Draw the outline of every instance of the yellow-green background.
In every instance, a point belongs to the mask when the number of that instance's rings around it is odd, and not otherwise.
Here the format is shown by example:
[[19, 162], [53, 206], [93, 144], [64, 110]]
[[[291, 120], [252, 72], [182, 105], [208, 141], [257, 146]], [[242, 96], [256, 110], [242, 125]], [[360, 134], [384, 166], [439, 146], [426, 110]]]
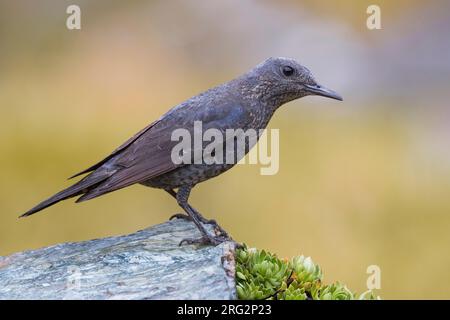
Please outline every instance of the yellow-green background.
[[[380, 266], [382, 275], [380, 295], [384, 298], [450, 298], [450, 173], [449, 48], [447, 34], [450, 16], [448, 1], [376, 1], [382, 8], [382, 30], [370, 31], [365, 27], [366, 9], [372, 1], [14, 1], [1, 0], [0, 9], [0, 256], [62, 242], [83, 240], [128, 233], [162, 222], [179, 210], [172, 198], [162, 191], [136, 186], [81, 204], [66, 201], [30, 218], [18, 220], [17, 216], [70, 183], [66, 178], [99, 160], [129, 137], [174, 105], [203, 90], [234, 77], [270, 56], [291, 56], [311, 68], [320, 82], [340, 92], [345, 98], [344, 103], [311, 97], [285, 105], [273, 118], [270, 127], [280, 129], [280, 172], [273, 176], [260, 176], [258, 166], [239, 166], [219, 177], [197, 186], [190, 200], [204, 215], [215, 218], [239, 241], [275, 252], [284, 258], [303, 253], [311, 256], [324, 269], [326, 282], [338, 280], [361, 292], [366, 290], [366, 268], [373, 264]], [[77, 3], [82, 9], [82, 30], [70, 31], [65, 28], [66, 6]]]

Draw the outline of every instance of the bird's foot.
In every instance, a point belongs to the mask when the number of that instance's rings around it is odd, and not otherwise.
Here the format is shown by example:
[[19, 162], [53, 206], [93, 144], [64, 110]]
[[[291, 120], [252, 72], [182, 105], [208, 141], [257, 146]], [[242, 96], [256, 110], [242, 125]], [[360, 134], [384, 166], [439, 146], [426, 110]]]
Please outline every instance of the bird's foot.
[[[186, 214], [180, 213], [176, 213], [169, 218], [169, 220], [177, 219], [181, 219], [189, 221], [193, 221], [192, 217]], [[215, 220], [210, 220], [206, 219], [202, 216], [199, 215], [198, 218], [203, 224], [211, 224], [215, 225], [217, 224]]]
[[181, 219], [189, 221], [192, 221], [192, 219], [189, 215], [180, 213], [175, 213], [177, 214], [173, 214], [169, 219], [170, 220], [177, 219]]
[[[201, 216], [200, 215], [199, 220], [204, 224], [209, 224], [213, 226], [215, 233], [223, 237], [228, 238], [229, 238], [229, 236], [227, 232], [213, 219], [208, 220]], [[192, 222], [194, 220], [189, 215], [180, 213], [178, 213], [173, 215], [168, 219], [170, 220], [177, 219], [181, 219]]]
[[190, 238], [184, 239], [179, 243], [179, 247], [180, 246], [184, 244], [191, 245], [195, 244], [202, 245], [211, 245], [216, 246], [224, 242], [230, 241], [234, 241], [231, 238], [222, 236], [213, 236], [207, 235], [209, 236], [204, 236], [200, 238]]
[[214, 230], [216, 234], [226, 238], [231, 239], [231, 238], [225, 230], [214, 220], [209, 220], [208, 223], [209, 224], [213, 225]]

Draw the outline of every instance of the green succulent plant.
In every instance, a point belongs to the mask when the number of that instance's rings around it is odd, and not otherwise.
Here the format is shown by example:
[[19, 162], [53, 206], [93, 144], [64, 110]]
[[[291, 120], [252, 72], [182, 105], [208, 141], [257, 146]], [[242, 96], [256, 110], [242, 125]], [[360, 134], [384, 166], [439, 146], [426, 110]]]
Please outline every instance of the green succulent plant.
[[315, 300], [354, 300], [354, 295], [346, 286], [341, 284], [338, 282], [333, 284], [315, 288], [311, 290], [312, 299]]
[[274, 295], [277, 291], [288, 278], [290, 274], [289, 265], [280, 260], [274, 255], [262, 250], [250, 250], [246, 248], [237, 250], [236, 280], [238, 279], [237, 289], [238, 295], [244, 299], [267, 299]]
[[310, 257], [301, 256], [295, 257], [290, 260], [281, 260], [276, 255], [264, 250], [250, 249], [246, 245], [236, 250], [236, 287], [238, 298], [246, 300], [260, 300], [264, 299], [271, 300], [332, 300], [377, 299], [371, 290], [358, 295], [351, 291], [344, 285], [338, 282], [328, 285], [322, 283], [323, 275], [319, 266], [314, 263]]
[[308, 298], [305, 289], [297, 280], [293, 280], [288, 286], [286, 282], [283, 282], [282, 286], [277, 294], [277, 300], [307, 300]]

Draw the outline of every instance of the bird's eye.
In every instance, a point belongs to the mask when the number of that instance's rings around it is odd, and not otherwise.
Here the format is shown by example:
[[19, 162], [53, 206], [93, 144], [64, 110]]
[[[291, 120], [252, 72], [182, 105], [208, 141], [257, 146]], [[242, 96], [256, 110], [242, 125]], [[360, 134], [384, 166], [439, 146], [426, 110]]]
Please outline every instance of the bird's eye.
[[285, 76], [289, 77], [293, 75], [294, 73], [294, 68], [293, 68], [289, 66], [285, 66], [282, 68], [282, 72]]

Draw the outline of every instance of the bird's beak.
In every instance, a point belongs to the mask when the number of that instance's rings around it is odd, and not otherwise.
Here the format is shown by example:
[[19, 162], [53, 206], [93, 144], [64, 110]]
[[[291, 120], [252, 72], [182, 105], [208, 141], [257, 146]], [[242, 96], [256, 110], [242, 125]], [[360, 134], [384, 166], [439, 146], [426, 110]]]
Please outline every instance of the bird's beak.
[[316, 95], [326, 97], [333, 99], [340, 100], [338, 101], [343, 101], [343, 98], [336, 92], [320, 85], [305, 85], [306, 90], [312, 94], [312, 95]]

